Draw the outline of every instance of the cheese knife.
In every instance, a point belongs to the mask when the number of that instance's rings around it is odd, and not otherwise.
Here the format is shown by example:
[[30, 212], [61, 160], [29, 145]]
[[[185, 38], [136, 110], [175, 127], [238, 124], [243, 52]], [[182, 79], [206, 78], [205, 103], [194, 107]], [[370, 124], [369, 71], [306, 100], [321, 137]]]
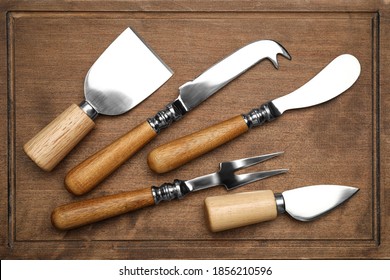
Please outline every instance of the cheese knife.
[[145, 43], [131, 28], [126, 28], [110, 45], [101, 55], [90, 68], [84, 80], [84, 94], [85, 100], [78, 105], [72, 104], [24, 145], [24, 151], [39, 167], [46, 171], [52, 171], [62, 160], [95, 126], [94, 119], [99, 115], [117, 115], [125, 113], [137, 105], [154, 92], [172, 76], [173, 72]]
[[313, 186], [302, 187], [274, 194], [271, 190], [267, 190], [248, 192], [210, 197], [205, 199], [205, 213], [208, 226], [212, 232], [217, 232], [276, 219], [278, 214], [287, 213], [296, 220], [303, 221], [311, 221], [325, 214], [347, 200], [355, 194], [359, 189], [354, 187], [335, 185], [317, 185]]

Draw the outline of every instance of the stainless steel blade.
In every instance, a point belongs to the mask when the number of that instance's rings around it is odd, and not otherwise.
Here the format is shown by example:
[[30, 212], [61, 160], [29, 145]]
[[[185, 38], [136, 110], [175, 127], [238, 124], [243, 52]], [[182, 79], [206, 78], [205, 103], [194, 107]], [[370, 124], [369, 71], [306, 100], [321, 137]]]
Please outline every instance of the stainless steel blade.
[[179, 88], [180, 93], [178, 98], [181, 102], [184, 109], [188, 112], [237, 77], [259, 62], [267, 58], [278, 68], [277, 55], [280, 54], [290, 60], [290, 56], [288, 53], [281, 45], [274, 41], [268, 40], [260, 40], [245, 46], [224, 59], [207, 70], [194, 80], [186, 83]]
[[352, 86], [359, 76], [361, 68], [358, 60], [353, 56], [349, 54], [345, 54], [337, 57], [330, 63], [319, 73], [308, 82], [296, 90], [284, 96], [277, 98], [271, 102], [277, 111], [276, 114], [281, 114], [287, 110], [309, 107], [323, 103], [332, 99], [339, 95]]
[[84, 86], [85, 97], [87, 102], [100, 114], [111, 115], [116, 115], [124, 113], [134, 107], [154, 92], [172, 76], [173, 72], [130, 28], [127, 28], [103, 53], [93, 65], [86, 76]]
[[298, 188], [292, 190], [284, 191], [282, 194], [284, 201], [286, 212], [290, 214], [294, 218], [301, 221], [310, 221], [326, 213], [339, 205], [348, 199], [358, 191], [358, 188], [336, 185], [317, 185], [313, 186], [310, 186]]

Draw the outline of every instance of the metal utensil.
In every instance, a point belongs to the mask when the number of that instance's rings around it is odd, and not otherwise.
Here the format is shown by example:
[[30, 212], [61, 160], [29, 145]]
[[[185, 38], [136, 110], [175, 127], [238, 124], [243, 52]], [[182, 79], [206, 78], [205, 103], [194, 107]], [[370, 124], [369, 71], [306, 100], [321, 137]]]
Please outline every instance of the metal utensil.
[[166, 183], [158, 187], [147, 188], [138, 190], [81, 201], [61, 206], [55, 209], [52, 214], [52, 223], [57, 229], [66, 230], [78, 227], [132, 211], [149, 206], [156, 205], [162, 201], [169, 201], [176, 198], [181, 199], [189, 193], [220, 185], [224, 185], [227, 190], [233, 189], [249, 183], [283, 173], [287, 172], [287, 169], [281, 169], [243, 174], [233, 174], [239, 170], [254, 165], [280, 155], [281, 153], [270, 154], [238, 160], [220, 163], [220, 169], [218, 172], [185, 181], [181, 180], [176, 180], [172, 183]]
[[353, 55], [345, 54], [336, 58], [319, 73], [308, 82], [301, 87], [291, 93], [273, 100], [264, 104], [248, 113], [234, 117], [221, 123], [217, 124], [167, 143], [152, 150], [148, 156], [148, 163], [150, 168], [158, 173], [162, 173], [170, 171], [214, 149], [248, 131], [251, 128], [261, 125], [266, 122], [271, 121], [280, 116], [286, 111], [294, 109], [303, 108], [320, 104], [336, 97], [351, 87], [360, 75], [360, 65], [357, 59]]
[[358, 188], [345, 186], [333, 185], [317, 185], [304, 187], [294, 189], [275, 194], [269, 190], [239, 193], [236, 194], [210, 197], [205, 199], [205, 211], [208, 224], [211, 231], [216, 232], [276, 219], [277, 215], [286, 212], [295, 219], [302, 221], [311, 221], [325, 214], [347, 200], [359, 190]]
[[268, 59], [273, 63], [276, 68], [278, 67], [277, 57], [278, 53], [287, 58], [291, 57], [281, 45], [276, 42], [268, 40], [261, 40], [248, 45], [238, 50], [226, 58], [210, 68], [194, 80], [186, 83], [179, 88], [179, 95], [177, 99], [171, 103], [167, 105], [165, 109], [159, 112], [153, 117], [142, 123], [106, 147], [90, 157], [72, 169], [67, 175], [65, 179], [65, 185], [68, 191], [76, 195], [81, 195], [90, 191], [113, 172], [146, 144], [156, 137], [161, 130], [167, 127], [173, 122], [178, 120], [191, 110], [241, 74], [260, 61]]
[[94, 126], [93, 120], [100, 114], [107, 115], [116, 115], [123, 114], [137, 105], [155, 91], [171, 77], [173, 72], [131, 29], [127, 28], [123, 33], [118, 36], [96, 61], [89, 70], [85, 78], [84, 87], [85, 100], [78, 106], [73, 104], [24, 145], [25, 152], [38, 166], [47, 171], [51, 171], [74, 147], [82, 139], [91, 131]]

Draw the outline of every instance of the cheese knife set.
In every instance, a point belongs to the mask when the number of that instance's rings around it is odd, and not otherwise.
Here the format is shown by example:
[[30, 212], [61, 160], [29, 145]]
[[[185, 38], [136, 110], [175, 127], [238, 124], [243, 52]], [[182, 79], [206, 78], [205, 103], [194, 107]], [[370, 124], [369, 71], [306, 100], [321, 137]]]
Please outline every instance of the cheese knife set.
[[[99, 115], [119, 115], [128, 112], [157, 90], [172, 76], [173, 72], [151, 48], [130, 28], [126, 28], [99, 57], [88, 71], [84, 83], [84, 100], [78, 105], [74, 104], [69, 107], [24, 145], [24, 152], [44, 171], [52, 171], [66, 156], [95, 126], [94, 119]], [[83, 195], [95, 188], [105, 179], [166, 128], [183, 117], [193, 109], [254, 65], [267, 58], [278, 69], [278, 55], [291, 60], [285, 48], [276, 41], [268, 40], [259, 40], [242, 47], [209, 68], [196, 78], [180, 86], [178, 97], [158, 112], [117, 139], [70, 170], [65, 177], [65, 187], [71, 193], [78, 196]], [[351, 54], [343, 54], [335, 58], [310, 80], [297, 89], [263, 104], [247, 113], [232, 117], [223, 122], [182, 137], [153, 149], [147, 157], [147, 163], [154, 172], [161, 173], [171, 171], [232, 140], [253, 128], [274, 120], [289, 110], [305, 108], [321, 104], [335, 98], [350, 88], [359, 77], [361, 68], [358, 60]], [[216, 186], [223, 186], [229, 190], [273, 176], [286, 173], [289, 169], [277, 169], [242, 174], [237, 171], [281, 155], [283, 151], [268, 154], [222, 162], [217, 172], [194, 178], [176, 179], [171, 183], [165, 183], [158, 187], [154, 186], [75, 202], [60, 206], [54, 209], [51, 216], [52, 225], [59, 230], [69, 230], [173, 199], [181, 199], [191, 193]], [[274, 220], [278, 214], [287, 213], [293, 218], [300, 221], [310, 221], [327, 213], [353, 196], [359, 189], [355, 187], [326, 184], [308, 186], [298, 186], [280, 193], [264, 190], [236, 193], [206, 198], [204, 203], [205, 219], [211, 232], [217, 232], [262, 222]]]

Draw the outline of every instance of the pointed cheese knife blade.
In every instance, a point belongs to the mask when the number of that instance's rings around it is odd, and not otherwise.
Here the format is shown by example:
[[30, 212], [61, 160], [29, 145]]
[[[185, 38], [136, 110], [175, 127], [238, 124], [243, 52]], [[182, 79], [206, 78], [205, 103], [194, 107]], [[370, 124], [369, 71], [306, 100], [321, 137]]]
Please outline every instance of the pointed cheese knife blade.
[[170, 171], [206, 153], [231, 140], [246, 132], [251, 128], [272, 120], [282, 115], [285, 111], [295, 109], [304, 108], [320, 104], [336, 97], [351, 87], [358, 78], [360, 74], [360, 65], [358, 60], [353, 55], [345, 54], [337, 57], [320, 72], [303, 86], [292, 92], [262, 105], [249, 113], [237, 116], [223, 122], [204, 129], [186, 136], [180, 138], [156, 148], [148, 156], [148, 163], [150, 168], [158, 173], [162, 173]]
[[[286, 212], [296, 219], [302, 221], [311, 221], [330, 211], [348, 199], [359, 190], [358, 188], [338, 185], [317, 185], [313, 186], [303, 187], [285, 191], [275, 197], [284, 199], [284, 207]], [[283, 206], [279, 205], [281, 214], [283, 211]]]
[[261, 40], [243, 47], [210, 68], [194, 80], [186, 83], [179, 88], [180, 93], [177, 99], [167, 105], [165, 109], [159, 112], [153, 117], [142, 123], [106, 147], [90, 157], [74, 168], [68, 173], [65, 179], [66, 188], [72, 193], [76, 195], [81, 195], [90, 191], [126, 161], [135, 153], [154, 138], [162, 129], [167, 127], [173, 122], [178, 120], [184, 115], [216, 92], [237, 77], [262, 60], [268, 59], [277, 67], [277, 55], [280, 54], [286, 58], [290, 58], [289, 54], [281, 45], [274, 41], [268, 40]]
[[205, 203], [205, 208], [208, 224], [211, 231], [216, 232], [248, 225], [273, 220], [280, 214], [287, 212], [293, 218], [300, 221], [311, 221], [325, 214], [344, 202], [354, 195], [360, 189], [353, 187], [334, 185], [314, 185], [285, 191], [280, 194], [274, 194], [271, 190], [239, 193], [235, 194], [211, 197], [206, 198]]

